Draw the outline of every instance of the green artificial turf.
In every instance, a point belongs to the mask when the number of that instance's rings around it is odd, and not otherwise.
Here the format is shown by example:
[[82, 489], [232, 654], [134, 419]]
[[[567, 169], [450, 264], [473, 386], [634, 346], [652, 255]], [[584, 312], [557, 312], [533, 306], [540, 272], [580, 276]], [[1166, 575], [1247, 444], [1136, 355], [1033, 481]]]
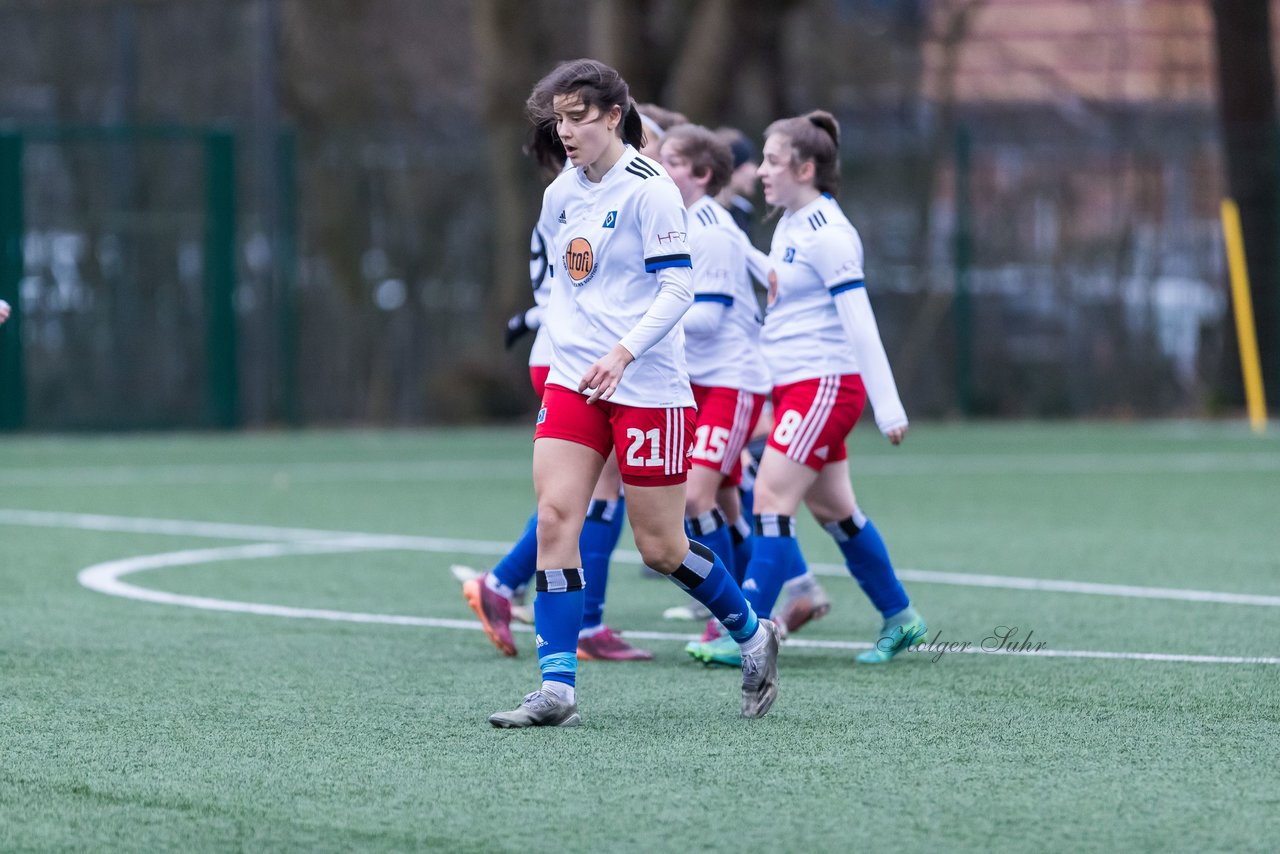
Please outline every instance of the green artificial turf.
[[[857, 667], [846, 643], [871, 641], [878, 618], [852, 581], [838, 575], [839, 551], [806, 519], [800, 542], [833, 598], [834, 611], [783, 647], [780, 700], [765, 720], [739, 719], [736, 673], [687, 661], [673, 635], [697, 630], [659, 616], [683, 596], [671, 583], [640, 577], [627, 536], [612, 569], [607, 621], [658, 653], [653, 664], [584, 663], [578, 681], [584, 727], [573, 731], [493, 731], [484, 720], [538, 684], [530, 634], [516, 634], [520, 658], [502, 659], [473, 625], [448, 564], [489, 565], [498, 546], [518, 535], [532, 504], [527, 430], [5, 438], [0, 455], [0, 850], [880, 851], [1275, 850], [1280, 843], [1280, 664], [909, 653], [885, 668]], [[902, 569], [1273, 596], [1249, 605], [907, 581], [908, 590], [941, 639], [978, 645], [999, 626], [1016, 626], [1054, 651], [1280, 658], [1280, 440], [1254, 437], [1237, 424], [920, 425], [898, 450], [868, 432], [853, 439], [854, 486]], [[150, 569], [121, 579], [140, 588], [209, 599], [451, 621], [448, 626], [283, 618], [137, 601], [92, 591], [76, 582], [79, 571], [111, 560], [298, 538], [100, 530], [73, 514], [96, 514], [117, 529], [128, 520], [180, 520], [466, 540], [450, 553], [417, 539], [398, 548], [232, 559]], [[8, 510], [60, 514], [20, 519]]]

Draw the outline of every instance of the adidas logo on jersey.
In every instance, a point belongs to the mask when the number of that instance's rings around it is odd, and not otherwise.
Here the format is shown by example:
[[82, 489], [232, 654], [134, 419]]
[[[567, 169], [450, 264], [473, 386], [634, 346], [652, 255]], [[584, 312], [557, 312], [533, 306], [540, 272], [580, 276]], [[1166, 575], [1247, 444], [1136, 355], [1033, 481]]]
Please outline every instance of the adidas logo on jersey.
[[547, 645], [547, 643], [540, 634], [535, 634], [536, 642], [536, 646], [540, 648]]
[[759, 590], [755, 579], [747, 579], [742, 586], [742, 590]]
[[659, 173], [656, 168], [643, 160], [637, 157], [630, 162], [625, 168], [626, 171], [642, 179], [646, 179], [649, 177], [656, 177]]
[[566, 211], [562, 210], [559, 215], [558, 219], [559, 223], [563, 224], [567, 224]]

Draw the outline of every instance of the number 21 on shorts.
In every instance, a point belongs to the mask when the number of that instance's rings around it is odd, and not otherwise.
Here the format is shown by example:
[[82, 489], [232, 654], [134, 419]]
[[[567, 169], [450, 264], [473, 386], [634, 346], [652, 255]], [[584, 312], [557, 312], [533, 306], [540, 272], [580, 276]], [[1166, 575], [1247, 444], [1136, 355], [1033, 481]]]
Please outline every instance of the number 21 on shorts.
[[[660, 466], [664, 465], [660, 449], [661, 431], [658, 427], [645, 431], [635, 428], [627, 428], [628, 448], [626, 458], [627, 465], [637, 467]], [[649, 458], [643, 458], [639, 456], [647, 440], [649, 447]]]

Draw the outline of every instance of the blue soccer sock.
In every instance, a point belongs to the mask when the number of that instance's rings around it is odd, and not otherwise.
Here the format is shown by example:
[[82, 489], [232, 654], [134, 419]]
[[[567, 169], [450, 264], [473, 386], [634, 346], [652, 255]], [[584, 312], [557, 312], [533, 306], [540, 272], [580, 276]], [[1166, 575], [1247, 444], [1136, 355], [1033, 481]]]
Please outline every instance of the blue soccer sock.
[[805, 559], [801, 551], [797, 549], [791, 559], [785, 574], [784, 583], [806, 575], [810, 572]]
[[741, 511], [743, 518], [750, 519], [754, 517], [754, 486], [758, 473], [759, 465], [767, 444], [768, 436], [764, 435], [750, 441], [746, 446], [751, 458], [749, 463], [742, 468], [741, 481], [738, 486], [741, 505]]
[[745, 596], [759, 614], [769, 615], [794, 564], [802, 560], [795, 532], [793, 517], [777, 514], [757, 514], [755, 518], [755, 528], [751, 562], [747, 569], [742, 586]]
[[576, 655], [578, 635], [582, 619], [584, 594], [583, 571], [579, 568], [536, 570], [536, 584], [537, 594], [534, 604], [537, 653], [543, 681], [560, 682], [571, 686], [575, 685], [577, 659]]
[[752, 638], [759, 627], [756, 613], [715, 553], [701, 543], [690, 541], [690, 550], [682, 563], [671, 576], [672, 580], [709, 609], [737, 642], [742, 643]]
[[894, 571], [886, 546], [877, 529], [856, 507], [852, 517], [822, 526], [832, 535], [845, 558], [846, 566], [877, 610], [886, 618], [901, 611], [910, 605], [909, 599]]
[[490, 587], [510, 598], [512, 591], [527, 584], [533, 577], [536, 568], [537, 546], [537, 515], [536, 510], [531, 516], [521, 536], [508, 552], [491, 571]]
[[623, 498], [611, 501], [593, 498], [584, 522], [579, 544], [586, 582], [582, 626], [584, 631], [596, 628], [602, 625], [608, 580], [610, 558], [620, 536], [622, 521], [625, 515]]
[[730, 569], [735, 580], [741, 587], [752, 553], [751, 525], [745, 516], [740, 516], [730, 527], [730, 535], [733, 545], [733, 563]]
[[733, 546], [729, 528], [722, 512], [718, 508], [714, 507], [704, 514], [686, 519], [686, 531], [691, 541], [700, 543], [710, 549], [728, 569], [733, 565]]

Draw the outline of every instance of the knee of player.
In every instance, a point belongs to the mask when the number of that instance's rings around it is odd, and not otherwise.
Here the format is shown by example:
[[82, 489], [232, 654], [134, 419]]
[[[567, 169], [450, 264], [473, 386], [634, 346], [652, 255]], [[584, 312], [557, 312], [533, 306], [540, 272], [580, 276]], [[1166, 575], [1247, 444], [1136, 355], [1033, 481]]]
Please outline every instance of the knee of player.
[[[537, 527], [539, 540], [556, 537], [559, 533], [568, 529], [575, 517], [574, 511], [563, 503], [549, 499], [541, 499], [538, 503], [538, 516]], [[583, 510], [579, 509], [576, 514], [581, 517]]]
[[756, 514], [767, 513], [793, 515], [797, 508], [795, 502], [785, 484], [766, 481], [762, 479], [758, 479], [755, 484], [754, 492], [753, 509]]
[[845, 519], [857, 513], [856, 505], [852, 505], [846, 502], [831, 499], [824, 497], [807, 497], [805, 503], [810, 512], [819, 524], [825, 524]]
[[716, 506], [716, 498], [714, 490], [696, 490], [691, 483], [686, 496], [685, 514], [687, 518], [694, 518], [709, 512]]
[[654, 535], [646, 535], [636, 532], [635, 537], [637, 548], [645, 565], [663, 574], [671, 574], [680, 566], [688, 552], [688, 540], [683, 536], [678, 537]]

